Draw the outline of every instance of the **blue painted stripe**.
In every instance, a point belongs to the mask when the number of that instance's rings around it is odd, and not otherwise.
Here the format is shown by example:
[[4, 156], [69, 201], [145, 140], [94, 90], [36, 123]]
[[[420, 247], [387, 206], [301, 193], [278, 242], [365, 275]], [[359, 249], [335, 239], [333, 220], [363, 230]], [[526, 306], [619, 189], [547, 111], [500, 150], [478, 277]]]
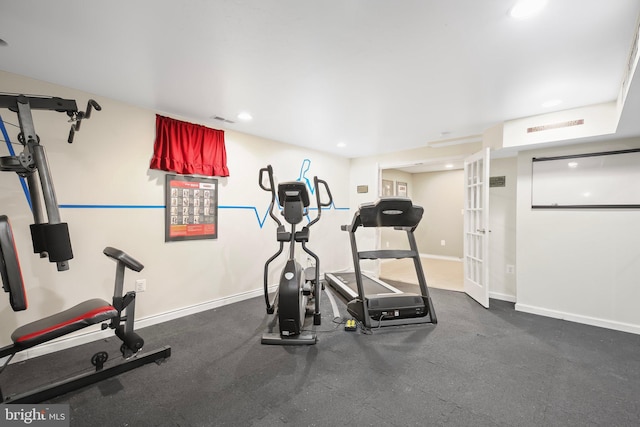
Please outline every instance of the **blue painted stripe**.
[[119, 205], [87, 204], [61, 204], [58, 208], [73, 209], [92, 209], [96, 208], [101, 209], [164, 209], [166, 205]]
[[[58, 208], [65, 209], [165, 209], [166, 205], [115, 205], [93, 204], [60, 204]], [[267, 208], [262, 218], [256, 206], [218, 206], [218, 209], [228, 209], [251, 210], [255, 213], [257, 221], [258, 221], [260, 228], [263, 228], [269, 213]], [[337, 208], [332, 205], [333, 210], [341, 210], [345, 211], [350, 209], [348, 208]], [[317, 208], [310, 208], [310, 210], [317, 210]]]
[[[97, 204], [60, 204], [58, 208], [65, 209], [165, 209], [166, 205], [119, 205]], [[218, 209], [231, 209], [252, 210], [255, 214], [261, 229], [263, 227], [269, 214], [268, 207], [262, 217], [261, 217], [257, 207], [253, 206], [218, 206]], [[11, 156], [16, 156], [12, 146], [5, 126], [1, 116], [0, 117], [0, 128]], [[307, 186], [313, 196], [314, 192], [314, 188], [306, 177], [304, 177], [306, 170], [303, 170], [305, 162], [310, 166], [310, 159], [305, 159], [298, 180], [305, 179]], [[19, 177], [30, 209], [32, 209], [31, 200], [26, 182], [23, 177]], [[348, 212], [349, 208], [342, 208], [336, 207], [333, 203], [329, 209]], [[317, 210], [318, 209], [310, 206], [309, 211]]]
[[[0, 115], [0, 131], [1, 131], [7, 146], [9, 152], [11, 156], [15, 156], [15, 152], [12, 145], [3, 120]], [[19, 176], [19, 179], [28, 204], [31, 211], [33, 210], [31, 200], [30, 193], [25, 179], [21, 176]]]
[[260, 216], [258, 210], [255, 206], [218, 206], [218, 209], [236, 209], [253, 210], [255, 214], [259, 224], [260, 228], [262, 228], [265, 222], [268, 215], [268, 210], [267, 210], [262, 218]]

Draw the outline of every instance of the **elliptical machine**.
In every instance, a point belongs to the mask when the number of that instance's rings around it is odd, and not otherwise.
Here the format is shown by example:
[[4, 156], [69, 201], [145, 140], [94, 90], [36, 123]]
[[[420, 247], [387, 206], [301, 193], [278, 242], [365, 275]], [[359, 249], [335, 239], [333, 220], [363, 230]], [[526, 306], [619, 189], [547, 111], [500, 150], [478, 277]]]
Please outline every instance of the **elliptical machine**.
[[[259, 171], [259, 184], [262, 189], [271, 193], [271, 200], [268, 213], [277, 225], [277, 240], [280, 245], [278, 251], [266, 261], [264, 268], [264, 291], [267, 313], [273, 315], [277, 308], [277, 314], [269, 326], [269, 332], [262, 335], [261, 344], [294, 345], [305, 345], [316, 344], [316, 333], [302, 331], [308, 304], [314, 303], [313, 314], [313, 325], [321, 325], [320, 300], [320, 293], [322, 286], [319, 276], [320, 260], [306, 245], [309, 240], [310, 227], [320, 220], [322, 207], [329, 207], [334, 202], [327, 182], [314, 177], [314, 191], [317, 208], [317, 217], [297, 232], [296, 227], [309, 212], [310, 199], [305, 183], [298, 181], [278, 183], [277, 200], [285, 221], [291, 225], [289, 232], [274, 213], [276, 197], [272, 166], [269, 165]], [[289, 256], [280, 276], [279, 287], [272, 303], [268, 293], [268, 280], [269, 266], [283, 251], [285, 242], [289, 244]], [[315, 266], [304, 269], [295, 258], [295, 243], [301, 243], [302, 249], [314, 259]], [[329, 198], [328, 202], [322, 203], [318, 184], [322, 184]], [[264, 184], [264, 173], [268, 173], [269, 185]], [[273, 332], [277, 320], [279, 333]]]

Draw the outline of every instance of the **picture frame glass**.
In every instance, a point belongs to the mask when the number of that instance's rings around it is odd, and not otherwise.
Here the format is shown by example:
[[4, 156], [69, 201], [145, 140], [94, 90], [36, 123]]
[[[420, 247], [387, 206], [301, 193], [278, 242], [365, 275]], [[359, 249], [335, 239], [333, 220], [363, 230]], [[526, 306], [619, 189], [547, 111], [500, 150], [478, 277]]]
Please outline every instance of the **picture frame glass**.
[[218, 179], [212, 178], [187, 176], [167, 174], [165, 186], [165, 242], [188, 240], [217, 239], [218, 235]]

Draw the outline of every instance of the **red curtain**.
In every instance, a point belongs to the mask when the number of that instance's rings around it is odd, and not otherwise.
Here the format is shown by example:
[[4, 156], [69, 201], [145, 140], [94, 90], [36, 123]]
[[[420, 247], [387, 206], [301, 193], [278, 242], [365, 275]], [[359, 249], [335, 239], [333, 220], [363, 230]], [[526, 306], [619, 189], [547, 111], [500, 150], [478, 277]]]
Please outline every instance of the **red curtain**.
[[156, 115], [156, 139], [154, 145], [154, 154], [151, 160], [150, 168], [168, 171], [174, 171], [180, 174], [194, 174], [225, 177], [230, 175], [227, 167], [224, 131], [212, 129], [207, 127]]

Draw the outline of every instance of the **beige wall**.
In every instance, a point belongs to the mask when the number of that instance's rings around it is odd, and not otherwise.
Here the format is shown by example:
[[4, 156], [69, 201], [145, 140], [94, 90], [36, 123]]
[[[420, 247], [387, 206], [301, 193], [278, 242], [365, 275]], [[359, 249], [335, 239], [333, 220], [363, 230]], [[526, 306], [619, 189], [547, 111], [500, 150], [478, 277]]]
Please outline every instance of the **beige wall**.
[[[349, 246], [339, 226], [350, 221], [348, 188], [343, 184], [349, 181], [349, 160], [319, 152], [227, 130], [225, 134], [230, 178], [219, 178], [219, 236], [217, 240], [164, 243], [164, 209], [61, 209], [62, 220], [69, 224], [74, 256], [68, 272], [57, 272], [55, 266], [32, 254], [29, 226], [33, 220], [16, 174], [6, 172], [0, 174], [0, 205], [3, 213], [11, 217], [29, 300], [29, 310], [17, 313], [12, 312], [7, 300], [0, 304], [0, 320], [4, 332], [0, 337], [0, 345], [9, 344], [11, 331], [18, 326], [54, 313], [91, 298], [111, 299], [115, 264], [101, 253], [105, 245], [121, 248], [140, 260], [146, 267], [141, 273], [127, 272], [125, 279], [126, 290], [132, 290], [136, 279], [147, 279], [147, 291], [138, 295], [136, 310], [140, 325], [150, 324], [196, 310], [204, 309], [245, 298], [261, 295], [264, 261], [276, 251], [275, 227], [269, 217], [262, 228], [258, 220], [265, 216], [270, 196], [258, 187], [258, 170], [272, 163], [277, 181], [297, 180], [304, 159], [312, 160], [309, 174], [325, 179], [332, 189], [336, 208], [324, 211], [320, 222], [312, 228], [309, 247], [320, 255], [322, 272], [345, 268], [351, 259]], [[3, 91], [76, 99], [83, 110], [89, 98], [95, 98], [103, 108], [84, 123], [73, 144], [66, 143], [69, 127], [66, 115], [54, 112], [35, 111], [33, 115], [36, 130], [47, 152], [59, 204], [146, 205], [164, 205], [164, 171], [148, 170], [155, 134], [155, 112], [131, 106], [109, 99], [0, 71], [0, 81]], [[13, 142], [17, 142], [17, 115], [7, 110], [0, 110]], [[275, 268], [269, 283], [277, 283], [278, 272]], [[0, 148], [0, 155], [8, 155], [4, 143]], [[175, 117], [198, 123], [194, 119]], [[213, 123], [201, 123], [214, 128]]]
[[[425, 254], [457, 258], [463, 258], [463, 215], [462, 210], [464, 206], [464, 170], [454, 170], [414, 174], [414, 203], [421, 205], [425, 210], [422, 222], [416, 231], [416, 235], [421, 253]], [[440, 244], [444, 241], [445, 245]]]

